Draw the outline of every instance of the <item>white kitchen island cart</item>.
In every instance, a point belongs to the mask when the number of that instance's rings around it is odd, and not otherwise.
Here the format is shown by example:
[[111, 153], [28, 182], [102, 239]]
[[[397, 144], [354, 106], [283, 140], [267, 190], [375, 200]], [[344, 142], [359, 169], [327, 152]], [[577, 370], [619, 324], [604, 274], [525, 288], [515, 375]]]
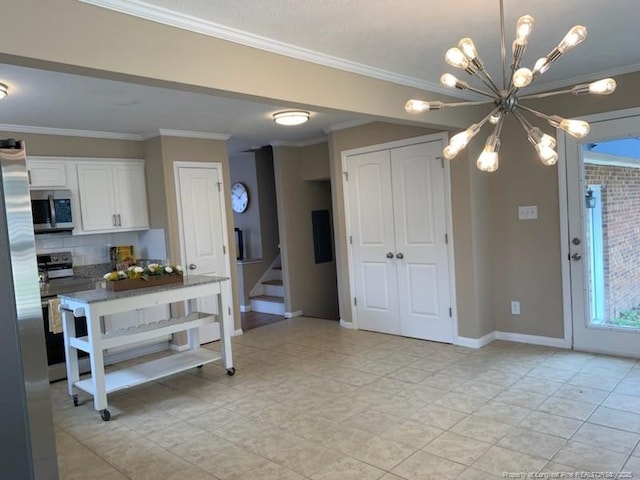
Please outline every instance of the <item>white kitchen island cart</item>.
[[[223, 314], [221, 282], [229, 280], [225, 278], [199, 275], [187, 276], [179, 283], [116, 292], [103, 289], [99, 289], [60, 295], [60, 308], [62, 312], [68, 388], [68, 392], [73, 398], [74, 405], [79, 405], [75, 388], [93, 395], [94, 407], [104, 421], [108, 421], [111, 416], [108, 408], [107, 395], [116, 391], [151, 381], [221, 359], [228, 376], [235, 373], [232, 357], [231, 336], [233, 329], [231, 318]], [[121, 347], [186, 330], [188, 339], [188, 350], [171, 354], [165, 357], [127, 367], [105, 372], [104, 353], [106, 349]], [[103, 319], [104, 315], [111, 315], [154, 306], [185, 302], [185, 316], [142, 325], [137, 327], [105, 332]], [[199, 327], [217, 321], [220, 325], [220, 353], [199, 346]], [[196, 311], [197, 299], [216, 294], [218, 315]], [[80, 380], [77, 350], [87, 352], [90, 358], [91, 374], [89, 378]], [[86, 317], [88, 335], [80, 337], [76, 336], [75, 317]]]

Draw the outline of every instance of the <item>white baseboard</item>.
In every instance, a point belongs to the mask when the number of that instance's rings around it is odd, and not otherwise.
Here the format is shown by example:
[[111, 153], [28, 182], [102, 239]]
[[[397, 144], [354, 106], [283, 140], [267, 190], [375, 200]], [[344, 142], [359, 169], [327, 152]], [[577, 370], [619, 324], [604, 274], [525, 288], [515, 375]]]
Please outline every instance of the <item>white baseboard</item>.
[[568, 348], [564, 338], [547, 337], [541, 336], [495, 331], [495, 339], [501, 340], [545, 346], [559, 348]]
[[242, 303], [239, 307], [240, 312], [244, 313], [252, 311], [251, 305], [242, 305]]
[[341, 327], [348, 329], [355, 329], [353, 322], [348, 322], [344, 320], [341, 318], [339, 322]]
[[479, 338], [457, 337], [455, 344], [459, 346], [478, 349], [492, 342], [496, 339], [496, 331], [487, 334]]
[[301, 316], [303, 315], [303, 311], [296, 311], [292, 312], [285, 312], [284, 315], [285, 318], [289, 319]]
[[241, 329], [236, 329], [233, 334], [233, 336], [239, 336], [243, 334], [243, 330]]

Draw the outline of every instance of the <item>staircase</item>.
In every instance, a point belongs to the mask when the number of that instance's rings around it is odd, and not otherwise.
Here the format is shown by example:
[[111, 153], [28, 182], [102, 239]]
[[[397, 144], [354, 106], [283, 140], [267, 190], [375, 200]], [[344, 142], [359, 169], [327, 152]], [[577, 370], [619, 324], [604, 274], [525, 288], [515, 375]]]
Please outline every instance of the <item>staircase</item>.
[[284, 291], [281, 266], [280, 266], [279, 257], [265, 274], [256, 286], [250, 291], [250, 297], [251, 311], [256, 312], [265, 313], [284, 316], [285, 311], [284, 296]]

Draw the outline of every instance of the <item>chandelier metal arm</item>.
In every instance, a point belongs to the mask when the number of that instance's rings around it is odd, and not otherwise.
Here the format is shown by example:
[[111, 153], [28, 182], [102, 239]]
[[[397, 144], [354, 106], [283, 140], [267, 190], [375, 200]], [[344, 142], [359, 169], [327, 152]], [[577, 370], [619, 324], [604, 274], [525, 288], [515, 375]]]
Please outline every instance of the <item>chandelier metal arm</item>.
[[493, 100], [495, 100], [495, 95], [491, 93], [469, 86], [466, 86], [466, 89], [474, 92], [479, 94], [490, 98]]
[[458, 107], [471, 106], [484, 105], [495, 102], [493, 100], [492, 98], [492, 100], [488, 100], [468, 101], [459, 102], [443, 103], [442, 105], [447, 108], [452, 107]]
[[476, 78], [480, 79], [489, 89], [495, 93], [495, 95], [500, 96], [501, 94], [499, 89], [493, 80], [487, 72], [483, 69], [478, 69], [475, 73]]
[[525, 131], [528, 133], [531, 128], [532, 128], [532, 125], [521, 113], [514, 109], [513, 113], [515, 118], [517, 119]]
[[536, 94], [532, 94], [520, 97], [518, 98], [521, 100], [536, 99], [545, 98], [557, 95], [563, 94], [572, 93], [573, 89], [564, 89], [566, 90], [561, 90]]
[[503, 89], [508, 90], [507, 84], [506, 69], [506, 51], [505, 30], [504, 7], [503, 0], [500, 0], [500, 16], [501, 38], [501, 57], [502, 63], [503, 85]]
[[527, 107], [523, 105], [518, 104], [518, 108], [520, 108], [531, 113], [532, 113], [537, 116], [546, 120], [550, 120], [551, 116], [545, 114], [529, 107]]

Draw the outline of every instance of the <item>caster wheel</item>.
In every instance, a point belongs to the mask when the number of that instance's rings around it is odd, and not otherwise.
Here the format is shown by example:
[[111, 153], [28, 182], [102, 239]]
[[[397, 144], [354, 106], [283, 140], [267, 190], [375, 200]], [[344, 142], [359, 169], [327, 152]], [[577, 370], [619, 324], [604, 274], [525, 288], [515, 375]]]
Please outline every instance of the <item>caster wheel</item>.
[[232, 368], [227, 369], [227, 375], [230, 376], [231, 376], [235, 375], [236, 371], [234, 367], [230, 367]]
[[106, 409], [100, 411], [100, 415], [103, 421], [105, 421], [105, 422], [110, 420], [111, 416], [110, 412]]
[[73, 403], [74, 407], [78, 407], [79, 406], [79, 402], [78, 395], [73, 395]]
[[199, 365], [198, 364], [197, 369], [202, 369], [203, 367], [203, 365]]

